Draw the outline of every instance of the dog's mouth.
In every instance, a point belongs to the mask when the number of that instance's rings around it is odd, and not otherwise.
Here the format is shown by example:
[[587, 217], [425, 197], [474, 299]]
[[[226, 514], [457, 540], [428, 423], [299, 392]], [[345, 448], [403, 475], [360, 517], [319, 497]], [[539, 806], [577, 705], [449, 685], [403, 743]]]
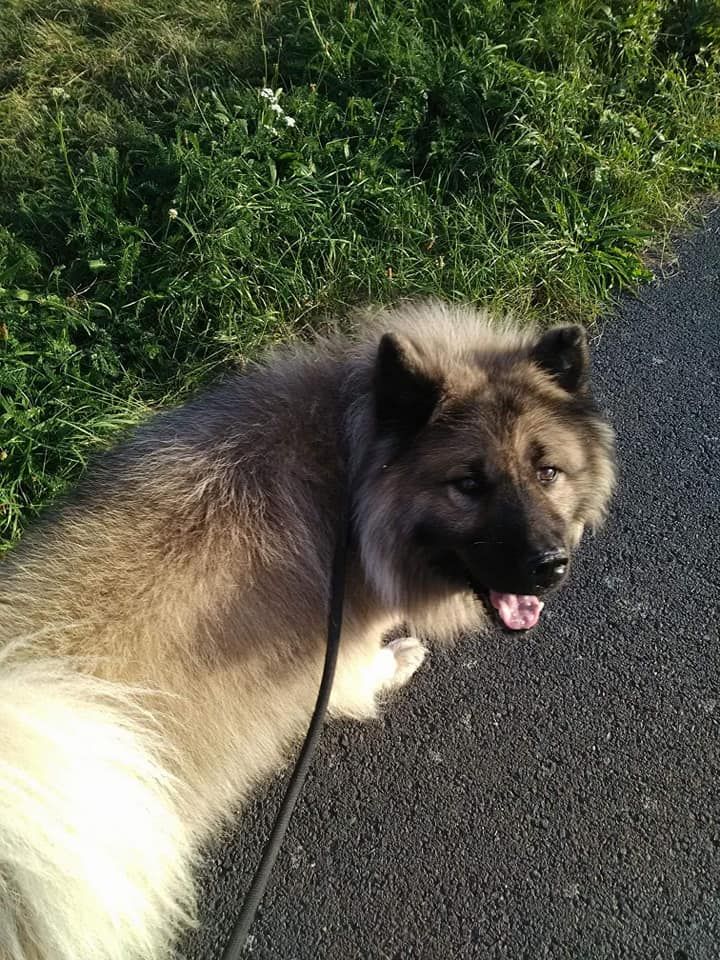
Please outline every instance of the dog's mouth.
[[525, 631], [534, 628], [538, 623], [546, 603], [537, 595], [512, 593], [495, 590], [479, 584], [468, 578], [468, 584], [477, 598], [483, 603], [490, 616], [495, 618], [505, 629], [512, 631]]
[[[472, 572], [459, 556], [444, 557], [442, 567], [437, 563], [437, 568], [447, 576], [452, 576], [455, 583], [464, 584], [465, 588], [470, 589], [478, 600], [483, 603], [489, 615], [497, 620], [506, 629], [512, 631], [524, 631], [532, 629], [538, 624], [545, 602], [537, 594], [508, 592], [495, 589], [485, 584], [483, 576]], [[544, 596], [555, 588], [546, 588], [538, 591]]]
[[[531, 582], [523, 583], [521, 578], [516, 581], [518, 587], [528, 591], [523, 593], [497, 589], [466, 573], [466, 582], [475, 595], [484, 605], [490, 616], [497, 620], [508, 631], [526, 631], [536, 627], [545, 606], [545, 599], [559, 589], [565, 580], [565, 573], [559, 582], [549, 586], [542, 586]], [[501, 586], [513, 586], [512, 578], [508, 578], [510, 582]], [[494, 587], [501, 587], [497, 582]]]
[[487, 594], [490, 604], [505, 627], [514, 631], [527, 630], [536, 627], [545, 604], [537, 596], [498, 592], [490, 589]]

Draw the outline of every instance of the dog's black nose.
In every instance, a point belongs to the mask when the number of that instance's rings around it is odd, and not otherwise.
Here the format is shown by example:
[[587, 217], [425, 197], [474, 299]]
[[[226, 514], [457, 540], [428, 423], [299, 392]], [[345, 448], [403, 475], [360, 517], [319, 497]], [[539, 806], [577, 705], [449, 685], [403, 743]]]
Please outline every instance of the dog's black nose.
[[569, 561], [567, 553], [562, 550], [548, 550], [534, 555], [530, 558], [528, 566], [530, 575], [533, 582], [538, 588], [549, 588], [559, 583], [565, 575]]

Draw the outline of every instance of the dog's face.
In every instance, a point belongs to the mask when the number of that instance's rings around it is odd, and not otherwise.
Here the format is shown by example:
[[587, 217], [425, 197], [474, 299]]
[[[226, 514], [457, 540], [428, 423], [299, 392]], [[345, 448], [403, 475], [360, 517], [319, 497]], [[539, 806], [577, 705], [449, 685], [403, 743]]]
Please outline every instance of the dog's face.
[[418, 585], [473, 591], [494, 609], [506, 627], [519, 630], [535, 626], [543, 606], [543, 597], [563, 583], [584, 527], [601, 519], [614, 483], [612, 435], [590, 398], [587, 380], [587, 347], [583, 328], [563, 326], [525, 345], [479, 352], [449, 376], [415, 348], [394, 335], [386, 335], [380, 343], [375, 374], [375, 409], [378, 443], [384, 459], [377, 481], [386, 544], [393, 541], [398, 560]]

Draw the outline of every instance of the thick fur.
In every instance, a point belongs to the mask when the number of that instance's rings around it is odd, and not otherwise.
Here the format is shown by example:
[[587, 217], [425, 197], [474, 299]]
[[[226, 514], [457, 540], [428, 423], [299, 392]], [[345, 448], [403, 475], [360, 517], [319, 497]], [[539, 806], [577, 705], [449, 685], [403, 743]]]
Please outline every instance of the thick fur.
[[[519, 554], [552, 535], [569, 550], [604, 513], [614, 482], [612, 435], [587, 393], [583, 339], [567, 327], [553, 339], [517, 330], [470, 310], [427, 304], [367, 318], [356, 337], [338, 337], [283, 353], [141, 427], [132, 438], [100, 459], [70, 500], [33, 529], [3, 564], [0, 600], [0, 641], [7, 646], [0, 662], [0, 960], [156, 960], [167, 953], [177, 927], [192, 920], [192, 867], [197, 848], [283, 758], [307, 725], [320, 677], [336, 516], [344, 482], [354, 487], [354, 515], [342, 647], [331, 708], [336, 715], [373, 717], [379, 692], [406, 679], [425, 654], [417, 639], [381, 647], [382, 636], [403, 621], [430, 638], [448, 638], [487, 622], [481, 594], [488, 551], [505, 551], [506, 578], [513, 579]], [[568, 463], [552, 494], [535, 488], [537, 436]], [[453, 487], [459, 467], [476, 470], [479, 456], [495, 492], [471, 503]], [[498, 523], [513, 531], [498, 539]]]
[[26, 658], [24, 650], [7, 650], [0, 660], [0, 866], [0, 947], [4, 959], [94, 957], [98, 960], [124, 960], [128, 957], [160, 955], [178, 927], [192, 919], [192, 885], [188, 869], [193, 857], [192, 810], [175, 778], [169, 773], [165, 746], [154, 731], [154, 722], [138, 708], [137, 696], [123, 687], [78, 672], [59, 660]]

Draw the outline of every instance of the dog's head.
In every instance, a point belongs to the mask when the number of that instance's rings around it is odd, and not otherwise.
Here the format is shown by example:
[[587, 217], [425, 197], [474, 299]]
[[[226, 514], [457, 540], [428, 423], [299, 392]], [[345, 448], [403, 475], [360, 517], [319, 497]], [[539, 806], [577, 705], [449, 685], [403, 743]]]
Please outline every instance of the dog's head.
[[411, 595], [470, 590], [490, 604], [508, 629], [527, 629], [537, 623], [545, 596], [566, 581], [572, 554], [586, 526], [598, 524], [604, 514], [614, 483], [613, 434], [594, 403], [589, 390], [587, 341], [582, 327], [567, 325], [534, 337], [490, 330], [476, 343], [457, 330], [426, 342], [406, 333], [388, 333], [381, 337], [375, 358], [372, 394], [374, 433], [358, 502], [359, 535], [366, 571], [378, 588], [401, 605]]

